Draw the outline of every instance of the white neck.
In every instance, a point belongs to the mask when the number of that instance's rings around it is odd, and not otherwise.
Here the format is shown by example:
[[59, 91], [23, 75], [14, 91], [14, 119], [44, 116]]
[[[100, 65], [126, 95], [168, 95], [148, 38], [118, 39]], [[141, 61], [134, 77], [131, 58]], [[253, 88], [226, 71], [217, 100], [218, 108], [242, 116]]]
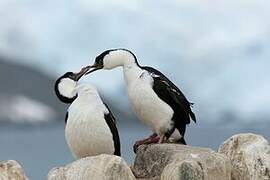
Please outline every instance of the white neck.
[[76, 89], [78, 93], [78, 96], [76, 100], [75, 99], [75, 104], [77, 104], [78, 102], [82, 109], [85, 108], [88, 110], [86, 111], [96, 111], [96, 108], [101, 108], [99, 109], [103, 111], [101, 112], [105, 112], [107, 113], [108, 111], [104, 105], [100, 96], [97, 89], [93, 86], [89, 84], [81, 84], [77, 86]]
[[134, 80], [138, 79], [143, 72], [143, 70], [138, 66], [137, 65], [135, 62], [133, 65], [129, 65], [123, 66], [124, 77], [127, 85], [131, 84]]
[[98, 99], [100, 98], [97, 89], [93, 86], [89, 84], [79, 84], [76, 88], [76, 90], [78, 94], [78, 98], [81, 98], [83, 100], [85, 99], [86, 101]]
[[124, 75], [127, 85], [131, 83], [134, 80], [138, 78], [141, 74], [143, 70], [139, 67], [134, 56], [130, 51], [123, 49], [119, 49], [117, 50], [111, 51], [109, 54], [104, 57], [104, 69], [112, 69], [121, 66], [123, 67]]
[[133, 66], [131, 65], [136, 64], [136, 60], [132, 53], [126, 50], [120, 49], [112, 51], [107, 55], [105, 56], [103, 60], [104, 64], [104, 69], [112, 69], [121, 66]]

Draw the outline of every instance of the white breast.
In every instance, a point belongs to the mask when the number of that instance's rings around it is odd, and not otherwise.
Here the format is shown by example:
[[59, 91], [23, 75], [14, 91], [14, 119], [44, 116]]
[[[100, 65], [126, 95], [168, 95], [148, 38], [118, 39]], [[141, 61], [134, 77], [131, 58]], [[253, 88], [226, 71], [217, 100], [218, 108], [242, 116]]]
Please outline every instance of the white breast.
[[133, 81], [128, 83], [128, 92], [130, 101], [133, 108], [135, 112], [142, 121], [146, 124], [151, 127], [152, 131], [160, 135], [165, 133], [170, 129], [172, 125], [172, 121], [171, 119], [174, 113], [171, 107], [159, 98], [152, 88], [152, 85], [153, 79], [149, 79], [149, 77], [145, 77], [141, 76], [136, 79], [133, 79]]
[[104, 111], [105, 107], [102, 103], [88, 102], [79, 97], [78, 97], [69, 108], [69, 115], [65, 131], [66, 139], [69, 146], [74, 156], [79, 159], [80, 158], [102, 154], [114, 154], [115, 149], [114, 148], [113, 137], [109, 128], [104, 118]]

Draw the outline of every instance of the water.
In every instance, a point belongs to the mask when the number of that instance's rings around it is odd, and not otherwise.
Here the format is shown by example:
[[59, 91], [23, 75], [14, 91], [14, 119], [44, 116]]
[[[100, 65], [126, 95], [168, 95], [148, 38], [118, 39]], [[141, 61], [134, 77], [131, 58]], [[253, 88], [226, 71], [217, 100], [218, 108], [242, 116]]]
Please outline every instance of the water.
[[[22, 164], [27, 175], [31, 179], [45, 179], [48, 173], [52, 168], [70, 163], [74, 160], [65, 142], [63, 126], [58, 124], [54, 126], [48, 126], [41, 128], [30, 128], [30, 127], [18, 129], [19, 128], [1, 128], [0, 135], [0, 160], [6, 160], [11, 159], [16, 160]], [[228, 128], [214, 127], [216, 128], [203, 127], [196, 125], [191, 125], [188, 129], [186, 137], [187, 142], [192, 145], [197, 146], [209, 147], [216, 150], [221, 143], [232, 135], [237, 133], [246, 132], [251, 132], [261, 134], [270, 139], [270, 131], [265, 128]], [[145, 127], [137, 124], [122, 124], [119, 128], [122, 142], [122, 153], [124, 158], [128, 163], [132, 164], [134, 158], [134, 154], [132, 150], [132, 146], [135, 141], [146, 136], [150, 133]]]

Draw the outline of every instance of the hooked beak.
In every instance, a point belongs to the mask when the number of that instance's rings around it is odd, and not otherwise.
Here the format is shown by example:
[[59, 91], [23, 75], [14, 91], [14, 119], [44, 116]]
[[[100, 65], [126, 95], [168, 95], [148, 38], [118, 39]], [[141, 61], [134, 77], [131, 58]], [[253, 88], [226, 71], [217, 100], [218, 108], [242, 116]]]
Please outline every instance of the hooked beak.
[[83, 68], [82, 67], [81, 71], [74, 75], [74, 79], [77, 81], [79, 81], [91, 68], [91, 66], [87, 66]]
[[[103, 69], [103, 67], [98, 65], [98, 64], [95, 64], [91, 66], [86, 66], [90, 68], [88, 70], [90, 70], [90, 71], [87, 72], [84, 75], [87, 75], [95, 71], [100, 70], [100, 69]], [[90, 70], [91, 68], [92, 70]], [[93, 68], [93, 69], [92, 69]]]

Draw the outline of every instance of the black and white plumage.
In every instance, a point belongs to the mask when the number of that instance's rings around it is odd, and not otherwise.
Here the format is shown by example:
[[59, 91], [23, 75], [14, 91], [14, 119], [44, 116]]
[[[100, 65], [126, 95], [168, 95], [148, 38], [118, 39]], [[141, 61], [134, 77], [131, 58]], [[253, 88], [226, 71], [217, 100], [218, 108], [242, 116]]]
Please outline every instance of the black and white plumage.
[[[107, 69], [107, 70], [122, 66], [127, 87], [129, 98], [132, 106], [135, 112], [141, 120], [151, 128], [154, 134], [151, 138], [150, 142], [153, 142], [153, 137], [156, 141], [156, 136], [159, 136], [159, 142], [165, 142], [163, 141], [170, 138], [174, 142], [179, 142], [186, 144], [184, 137], [186, 129], [186, 125], [190, 123], [190, 118], [196, 123], [196, 118], [191, 109], [192, 104], [187, 99], [177, 86], [172, 83], [167, 77], [157, 70], [151, 67], [140, 66], [135, 55], [131, 51], [124, 49], [111, 49], [113, 50], [108, 50], [96, 57], [95, 64], [90, 67], [94, 68], [86, 74], [88, 74], [100, 69]], [[142, 143], [148, 142], [150, 141], [142, 141]]]
[[120, 148], [120, 140], [117, 128], [115, 119], [112, 113], [107, 105], [102, 101], [96, 88], [88, 84], [78, 84], [78, 80], [87, 72], [87, 68], [83, 68], [81, 72], [76, 74], [71, 72], [67, 73], [58, 79], [55, 84], [55, 91], [57, 96], [62, 102], [70, 104], [66, 117], [65, 137], [70, 149], [74, 156], [78, 159], [90, 156], [93, 156], [103, 154], [108, 154], [120, 156], [121, 155]]

